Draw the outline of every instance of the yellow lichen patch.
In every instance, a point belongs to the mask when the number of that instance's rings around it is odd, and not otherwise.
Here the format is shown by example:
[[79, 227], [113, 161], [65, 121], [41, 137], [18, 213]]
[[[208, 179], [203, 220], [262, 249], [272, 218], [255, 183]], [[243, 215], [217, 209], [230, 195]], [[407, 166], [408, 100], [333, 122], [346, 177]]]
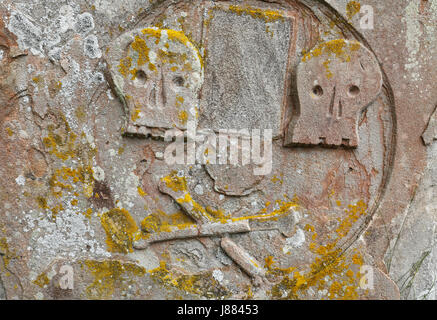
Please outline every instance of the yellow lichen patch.
[[124, 290], [130, 285], [134, 283], [134, 277], [143, 277], [146, 273], [145, 269], [133, 263], [126, 263], [115, 260], [98, 261], [92, 260], [86, 260], [81, 264], [86, 266], [94, 277], [94, 281], [86, 288], [86, 294], [89, 299], [111, 299], [116, 289]]
[[[47, 126], [48, 135], [42, 139], [48, 154], [53, 155], [56, 162], [59, 158], [62, 162], [69, 160], [69, 165], [74, 164], [72, 167], [63, 165], [53, 168], [52, 174], [48, 179], [48, 184], [50, 188], [50, 194], [37, 197], [36, 200], [39, 207], [47, 212], [51, 212], [51, 219], [56, 220], [57, 215], [66, 209], [64, 207], [68, 202], [72, 206], [78, 206], [82, 194], [87, 198], [92, 198], [95, 181], [92, 167], [97, 150], [92, 140], [92, 137], [83, 132], [81, 133], [80, 138], [72, 131], [66, 118], [61, 112], [55, 115], [58, 121]], [[79, 120], [85, 116], [85, 108], [80, 106], [76, 108], [76, 115]], [[63, 198], [64, 192], [75, 198]], [[58, 202], [57, 198], [62, 198]], [[49, 207], [48, 202], [52, 205]]]
[[173, 288], [182, 291], [182, 292], [196, 295], [208, 298], [226, 298], [231, 294], [212, 277], [212, 271], [197, 275], [177, 274], [167, 269], [167, 265], [165, 261], [161, 261], [159, 267], [150, 271], [149, 272], [152, 278], [153, 279], [162, 285], [168, 288]]
[[115, 208], [105, 213], [101, 217], [101, 223], [105, 231], [107, 236], [107, 240], [106, 240], [109, 252], [114, 252], [127, 253], [133, 251], [132, 244], [134, 240], [138, 239], [139, 235], [139, 231], [135, 221], [131, 216], [127, 210]]
[[247, 285], [246, 294], [245, 300], [249, 300], [253, 299], [253, 294], [252, 287], [251, 285]]
[[166, 186], [174, 191], [174, 192], [187, 191], [187, 183], [185, 177], [179, 177], [176, 171], [172, 171], [169, 175], [161, 179], [166, 185]]
[[[270, 293], [275, 298], [299, 299], [307, 296], [310, 288], [314, 291], [328, 291], [324, 298], [331, 299], [342, 299], [349, 300], [358, 298], [358, 291], [361, 275], [359, 272], [360, 267], [363, 263], [362, 255], [355, 249], [352, 253], [345, 253], [338, 246], [339, 240], [347, 235], [353, 224], [357, 221], [360, 216], [365, 214], [366, 206], [363, 201], [359, 201], [356, 205], [350, 205], [347, 217], [341, 221], [338, 230], [337, 228], [338, 239], [334, 240], [323, 245], [319, 245], [313, 242], [309, 246], [309, 250], [316, 256], [307, 271], [298, 270], [295, 268], [283, 269], [270, 267], [267, 271], [273, 274], [283, 276], [282, 280], [278, 284], [274, 285]], [[308, 232], [314, 233], [315, 227], [307, 225], [304, 229]]]
[[222, 210], [221, 209], [215, 210], [209, 206], [206, 207], [206, 211], [214, 220], [218, 220], [222, 221], [224, 220], [228, 220], [232, 217], [231, 216], [230, 214], [227, 214]]
[[124, 147], [119, 147], [118, 150], [117, 154], [118, 152], [118, 155], [122, 155], [124, 152]]
[[91, 215], [93, 211], [91, 208], [88, 208], [84, 213], [83, 211], [83, 215], [89, 219], [91, 219]]
[[6, 133], [7, 131], [8, 136], [12, 136], [14, 132], [13, 131], [11, 128], [7, 127], [6, 129]]
[[203, 68], [204, 64], [203, 63], [203, 59], [200, 53], [200, 52], [196, 46], [194, 46], [187, 36], [182, 32], [174, 30], [168, 29], [166, 29], [169, 40], [176, 41], [178, 41], [183, 44], [190, 47], [190, 48], [196, 52], [197, 56], [197, 57], [202, 68]]
[[43, 288], [49, 284], [50, 282], [49, 278], [48, 278], [46, 273], [42, 273], [32, 282], [37, 285], [41, 288]]
[[145, 193], [144, 190], [140, 187], [138, 185], [137, 190], [139, 195], [143, 197], [147, 195], [146, 191]]
[[[62, 167], [55, 170], [53, 174], [49, 180], [49, 184], [53, 193], [57, 197], [62, 196], [62, 191], [66, 190], [70, 191], [73, 190], [73, 185], [80, 183], [82, 184], [85, 195], [89, 198], [92, 194], [92, 190], [94, 181], [93, 176], [93, 171], [91, 167], [84, 167], [80, 166], [80, 167], [74, 169], [67, 167]], [[91, 193], [90, 191], [89, 188], [91, 188]]]
[[289, 214], [292, 208], [294, 208], [298, 207], [297, 203], [294, 201], [287, 201], [277, 200], [276, 202], [279, 206], [279, 208], [272, 211], [272, 212], [268, 213], [264, 213], [266, 210], [266, 208], [259, 213], [261, 214], [239, 217], [230, 219], [233, 221], [250, 220], [275, 220], [282, 216]]
[[[176, 71], [179, 69], [186, 71], [192, 70], [192, 64], [187, 62], [188, 57], [187, 53], [174, 52], [170, 50], [169, 42], [178, 43], [188, 48], [194, 54], [193, 58], [199, 62], [201, 68], [203, 68], [203, 59], [198, 49], [183, 32], [170, 29], [150, 28], [146, 28], [142, 30], [142, 36], [137, 35], [129, 46], [135, 55], [125, 57], [119, 61], [118, 71], [124, 78], [132, 74], [132, 80], [136, 78], [137, 72], [137, 68], [147, 64], [150, 71], [158, 71], [154, 61], [151, 57], [151, 49], [158, 60], [160, 64], [174, 64], [169, 70]], [[163, 44], [159, 43], [163, 40]]]
[[334, 56], [345, 61], [350, 61], [352, 53], [358, 50], [361, 46], [359, 42], [351, 40], [349, 42], [349, 46], [345, 39], [336, 39], [338, 40], [333, 40], [322, 43], [312, 50], [304, 55], [302, 59], [303, 62], [309, 61], [312, 58], [318, 57], [325, 53], [329, 57]]
[[132, 66], [132, 58], [130, 57], [126, 57], [120, 60], [119, 69], [120, 74], [121, 74], [125, 77], [130, 73], [130, 69]]
[[170, 232], [172, 227], [176, 227], [180, 229], [184, 229], [194, 225], [193, 221], [186, 215], [180, 212], [174, 214], [168, 215], [164, 212], [159, 210], [146, 217], [141, 223], [141, 230], [147, 233], [160, 232]]
[[134, 41], [131, 44], [132, 49], [136, 51], [138, 54], [137, 66], [141, 66], [149, 62], [149, 54], [150, 50], [148, 46], [147, 45], [146, 41], [138, 36], [136, 36]]
[[187, 123], [188, 119], [188, 113], [184, 110], [183, 110], [179, 112], [178, 115], [179, 122], [183, 125], [185, 125]]
[[192, 197], [189, 193], [184, 193], [184, 197], [176, 199], [176, 202], [180, 204], [187, 203], [191, 204], [192, 208], [192, 210], [191, 214], [195, 215], [198, 219], [206, 218], [207, 220], [212, 221], [214, 220], [208, 213], [204, 207], [195, 201], [194, 201]]
[[352, 57], [353, 52], [359, 50], [361, 46], [359, 42], [355, 41], [349, 41], [349, 46], [345, 39], [338, 39], [336, 40], [332, 40], [321, 44], [303, 56], [302, 61], [305, 62], [309, 61], [312, 58], [318, 57], [324, 54], [328, 57], [323, 63], [326, 71], [326, 76], [329, 80], [333, 75], [329, 66], [331, 61], [330, 57], [334, 55], [336, 59], [340, 59], [344, 62], [350, 62]]
[[362, 201], [358, 201], [357, 204], [353, 205], [349, 205], [348, 207], [349, 208], [344, 211], [347, 213], [347, 217], [343, 220], [339, 220], [340, 223], [338, 228], [336, 230], [337, 235], [341, 238], [347, 235], [350, 230], [354, 224], [354, 223], [358, 221], [359, 218], [367, 214], [367, 205]]
[[57, 215], [62, 211], [65, 209], [62, 204], [63, 203], [60, 203], [56, 205], [51, 208], [50, 207], [51, 214], [52, 212], [52, 217], [50, 217], [54, 220], [56, 220]]
[[272, 182], [274, 183], [281, 182], [282, 183], [281, 179], [279, 179], [275, 174], [271, 179]]
[[[312, 247], [311, 251], [315, 252], [318, 255], [310, 266], [310, 271], [304, 272], [291, 269], [285, 271], [284, 269], [275, 271], [285, 274], [281, 282], [273, 287], [271, 291], [272, 296], [276, 298], [282, 298], [285, 291], [287, 299], [297, 299], [306, 297], [308, 289], [313, 288], [313, 290], [328, 290], [327, 299], [344, 299], [349, 300], [358, 298], [358, 291], [360, 277], [359, 273], [354, 273], [353, 268], [359, 269], [359, 266], [354, 263], [348, 256], [341, 254], [340, 250], [335, 248], [335, 244], [332, 243], [327, 245], [318, 247]], [[286, 273], [294, 273], [291, 275]]]
[[47, 199], [43, 197], [37, 197], [36, 200], [39, 207], [39, 208], [44, 209], [48, 209], [49, 207], [47, 203]]
[[269, 256], [265, 258], [265, 267], [267, 270], [271, 270], [273, 265], [275, 264], [275, 262], [272, 256]]
[[328, 59], [323, 62], [323, 66], [325, 67], [326, 75], [326, 76], [328, 79], [332, 78], [333, 75], [329, 67], [330, 61], [329, 59]]
[[3, 263], [5, 268], [7, 268], [9, 264], [11, 259], [15, 258], [16, 255], [10, 250], [7, 239], [4, 237], [2, 238], [0, 238], [0, 251], [1, 255], [0, 257], [3, 258]]
[[361, 6], [361, 5], [359, 2], [355, 1], [351, 1], [347, 3], [346, 8], [346, 13], [349, 20], [351, 20], [356, 14], [360, 12]]
[[77, 136], [75, 133], [67, 130], [67, 137], [65, 143], [62, 136], [53, 132], [53, 131], [49, 129], [50, 131], [47, 137], [43, 138], [43, 143], [45, 147], [49, 150], [49, 153], [54, 155], [60, 159], [67, 160], [76, 156], [75, 143]]
[[183, 103], [184, 102], [184, 98], [181, 96], [177, 95], [176, 98], [176, 107], [180, 107]]
[[140, 118], [139, 113], [140, 115], [141, 110], [137, 108], [137, 109], [134, 110], [131, 116], [131, 120], [134, 122]]
[[250, 16], [255, 19], [261, 19], [265, 21], [266, 22], [274, 22], [278, 20], [282, 20], [285, 18], [284, 17], [280, 12], [272, 10], [265, 9], [255, 8], [248, 6], [229, 5], [229, 10], [233, 12], [234, 12], [239, 15], [245, 14]]

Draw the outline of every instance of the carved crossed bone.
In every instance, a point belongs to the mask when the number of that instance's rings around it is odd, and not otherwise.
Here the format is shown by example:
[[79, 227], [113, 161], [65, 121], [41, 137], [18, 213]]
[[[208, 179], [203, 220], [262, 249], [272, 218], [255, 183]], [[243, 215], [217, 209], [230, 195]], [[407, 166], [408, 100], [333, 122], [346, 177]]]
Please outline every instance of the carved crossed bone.
[[[176, 173], [172, 175], [162, 179], [159, 185], [159, 191], [170, 196], [179, 204], [186, 214], [190, 216], [197, 224], [182, 229], [177, 226], [171, 226], [169, 231], [155, 233], [149, 234], [147, 239], [140, 240], [134, 243], [134, 248], [140, 250], [146, 249], [152, 243], [181, 239], [186, 239], [200, 237], [206, 237], [221, 236], [222, 238], [220, 243], [221, 247], [232, 260], [253, 279], [254, 285], [260, 285], [265, 279], [265, 272], [260, 263], [245, 250], [229, 238], [229, 234], [246, 233], [256, 230], [249, 226], [249, 220], [225, 219], [218, 221], [208, 214], [204, 208], [193, 200], [186, 187], [185, 177], [178, 177]], [[256, 231], [277, 230], [288, 236], [287, 232], [278, 226], [274, 226], [263, 228], [257, 228]], [[287, 212], [283, 215], [288, 216], [290, 212]]]

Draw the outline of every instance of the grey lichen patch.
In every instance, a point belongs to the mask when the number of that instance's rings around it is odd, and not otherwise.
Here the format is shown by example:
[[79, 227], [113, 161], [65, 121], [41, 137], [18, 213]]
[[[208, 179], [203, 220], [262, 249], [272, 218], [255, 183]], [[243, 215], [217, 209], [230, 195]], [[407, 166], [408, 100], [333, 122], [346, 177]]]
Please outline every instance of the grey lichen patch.
[[12, 11], [9, 22], [8, 26], [9, 30], [17, 36], [17, 41], [20, 49], [24, 50], [29, 49], [33, 49], [35, 53], [40, 53], [42, 50], [41, 46], [41, 42], [43, 38], [43, 33], [40, 27], [33, 22], [32, 22], [30, 18], [25, 15], [21, 13], [16, 11]]
[[102, 52], [99, 47], [98, 38], [94, 35], [90, 35], [84, 39], [84, 54], [88, 57], [92, 59], [99, 58], [101, 58], [102, 54]]
[[77, 33], [83, 35], [85, 35], [94, 29], [95, 26], [93, 17], [90, 13], [86, 12], [85, 13], [78, 15], [74, 28]]

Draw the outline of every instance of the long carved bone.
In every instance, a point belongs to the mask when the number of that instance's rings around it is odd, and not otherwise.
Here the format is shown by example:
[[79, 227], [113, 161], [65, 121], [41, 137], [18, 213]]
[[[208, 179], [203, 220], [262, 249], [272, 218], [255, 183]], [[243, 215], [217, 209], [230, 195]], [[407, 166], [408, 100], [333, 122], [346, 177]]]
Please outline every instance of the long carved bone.
[[169, 232], [162, 232], [150, 234], [148, 238], [138, 241], [133, 244], [134, 248], [140, 250], [146, 249], [150, 244], [158, 242], [181, 239], [186, 239], [200, 237], [204, 237], [221, 236], [225, 234], [251, 232], [248, 220], [243, 221], [231, 222], [224, 223], [220, 222], [189, 226], [183, 229], [180, 229], [176, 226], [171, 226]]
[[223, 237], [221, 241], [221, 247], [235, 263], [241, 267], [250, 277], [254, 279], [254, 285], [260, 285], [262, 281], [265, 277], [265, 270], [261, 266], [261, 264], [246, 251], [235, 243], [231, 239], [227, 237]]

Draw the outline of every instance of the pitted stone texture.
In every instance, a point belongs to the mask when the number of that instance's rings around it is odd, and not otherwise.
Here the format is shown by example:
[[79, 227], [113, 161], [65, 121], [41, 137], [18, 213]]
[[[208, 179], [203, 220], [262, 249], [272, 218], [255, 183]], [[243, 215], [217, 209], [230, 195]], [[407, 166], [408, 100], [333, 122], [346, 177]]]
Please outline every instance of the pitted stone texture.
[[284, 86], [288, 64], [288, 57], [293, 35], [297, 31], [293, 29], [293, 18], [287, 16], [285, 12], [275, 11], [272, 18], [256, 17], [256, 13], [263, 7], [251, 7], [247, 9], [244, 6], [233, 8], [223, 4], [219, 4], [210, 10], [209, 16], [204, 31], [204, 46], [208, 54], [206, 60], [205, 86], [202, 91], [202, 115], [201, 122], [202, 126], [215, 130], [226, 129], [272, 129], [274, 137], [280, 135], [284, 98], [287, 88]]

